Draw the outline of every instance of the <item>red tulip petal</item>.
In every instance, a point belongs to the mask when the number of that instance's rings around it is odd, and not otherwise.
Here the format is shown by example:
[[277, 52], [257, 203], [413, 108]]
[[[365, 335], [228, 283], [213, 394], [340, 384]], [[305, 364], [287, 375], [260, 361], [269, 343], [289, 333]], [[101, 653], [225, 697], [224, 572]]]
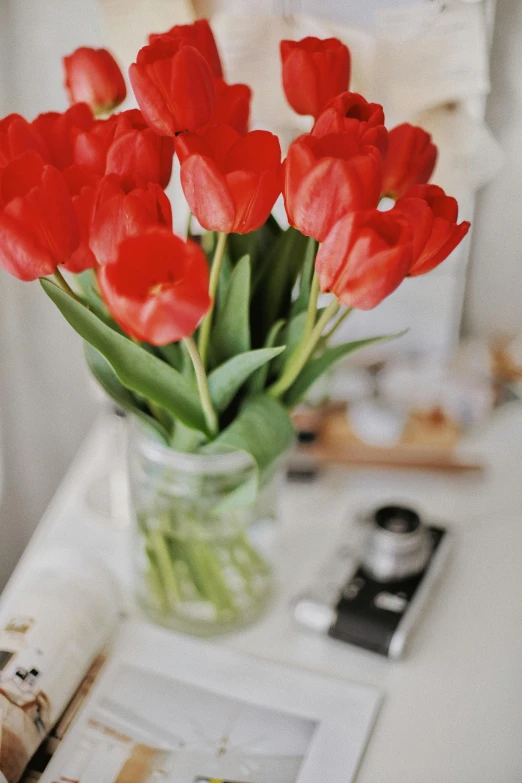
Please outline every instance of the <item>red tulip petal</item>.
[[64, 179], [58, 171], [50, 166], [46, 166], [43, 170], [41, 188], [35, 188], [28, 194], [26, 201], [35, 206], [41, 216], [41, 229], [46, 235], [48, 244], [59, 264], [68, 261], [73, 251], [78, 247], [80, 240], [80, 231], [71, 198]]
[[101, 292], [113, 316], [126, 332], [136, 339], [159, 345], [167, 344], [191, 335], [210, 305], [208, 290], [209, 269], [203, 251], [194, 243], [186, 243], [165, 229], [155, 229], [146, 233], [126, 240], [119, 246], [117, 262], [101, 267], [98, 277]]
[[180, 49], [172, 58], [171, 85], [171, 96], [179, 125], [175, 130], [180, 131], [186, 130], [194, 131], [206, 124], [210, 118], [213, 106], [216, 98], [214, 80], [209, 65], [199, 51], [189, 46]]
[[299, 49], [293, 49], [286, 57], [283, 67], [283, 87], [290, 106], [299, 114], [316, 116], [322, 108], [319, 92], [319, 81], [315, 66], [308, 53]]
[[42, 174], [44, 167], [44, 163], [38, 154], [33, 151], [27, 151], [12, 161], [4, 168], [2, 179], [2, 200], [6, 204], [13, 199], [20, 196], [24, 196], [32, 189], [40, 185]]
[[370, 208], [376, 206], [378, 201], [375, 184], [378, 178], [375, 160], [368, 156], [359, 156], [349, 161], [326, 158], [317, 163], [301, 182], [294, 200], [293, 213], [294, 223], [302, 233], [312, 236], [319, 241], [323, 241], [330, 228], [344, 214], [350, 211]]
[[281, 150], [278, 137], [267, 131], [257, 130], [240, 137], [228, 152], [225, 162], [225, 173], [241, 170], [258, 172], [279, 167], [281, 160]]
[[358, 212], [346, 215], [334, 225], [319, 250], [316, 261], [316, 266], [322, 290], [334, 292], [341, 303], [364, 310], [373, 308], [397, 288], [407, 274], [412, 258], [411, 232], [406, 220], [373, 210], [368, 212]]
[[235, 207], [233, 199], [225, 179], [213, 161], [209, 158], [197, 155], [191, 155], [183, 162], [180, 172], [180, 177], [184, 195], [193, 213], [204, 228], [228, 233], [232, 230], [235, 219]]
[[462, 240], [467, 233], [470, 227], [470, 223], [466, 220], [459, 225], [452, 225], [442, 218], [435, 217], [433, 224], [433, 231], [421, 255], [413, 265], [409, 272], [409, 276], [417, 276], [429, 272], [448, 257], [448, 256], [457, 246]]
[[0, 213], [0, 267], [21, 280], [30, 281], [53, 273], [56, 263], [48, 249], [40, 244], [34, 236], [26, 231], [20, 223], [8, 213]]
[[129, 76], [134, 93], [142, 114], [149, 126], [159, 134], [166, 136], [175, 136], [177, 129], [175, 119], [166, 104], [163, 94], [150, 77], [145, 69], [134, 63], [129, 67]]
[[411, 226], [413, 233], [413, 253], [414, 265], [419, 258], [423, 250], [431, 235], [434, 223], [434, 218], [433, 213], [426, 201], [420, 198], [412, 198], [408, 196], [397, 201], [395, 206], [391, 211], [392, 215], [397, 212], [405, 216]]

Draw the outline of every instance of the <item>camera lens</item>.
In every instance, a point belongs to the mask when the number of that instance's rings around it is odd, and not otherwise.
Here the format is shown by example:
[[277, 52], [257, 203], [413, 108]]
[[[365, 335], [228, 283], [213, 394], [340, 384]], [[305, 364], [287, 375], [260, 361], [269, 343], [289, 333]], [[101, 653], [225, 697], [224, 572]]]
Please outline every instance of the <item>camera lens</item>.
[[428, 532], [421, 522], [419, 515], [410, 508], [390, 505], [377, 509], [373, 515], [373, 524], [367, 538], [363, 563], [365, 572], [375, 580], [381, 582], [400, 581], [421, 572], [428, 562], [432, 548], [432, 543]]
[[416, 512], [409, 508], [397, 506], [387, 506], [378, 509], [374, 515], [375, 522], [379, 527], [392, 533], [397, 533], [401, 534], [408, 533], [412, 533], [420, 527], [420, 517]]

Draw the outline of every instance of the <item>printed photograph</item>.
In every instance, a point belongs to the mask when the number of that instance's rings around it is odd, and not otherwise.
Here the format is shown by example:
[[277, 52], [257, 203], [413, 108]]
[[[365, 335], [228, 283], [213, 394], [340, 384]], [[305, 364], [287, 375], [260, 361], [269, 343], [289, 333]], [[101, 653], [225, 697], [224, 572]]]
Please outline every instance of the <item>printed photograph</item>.
[[65, 760], [55, 759], [61, 766], [53, 770], [52, 783], [214, 783], [295, 783], [313, 738], [317, 722], [302, 717], [276, 711], [220, 695], [211, 691], [123, 664], [118, 668], [113, 682], [107, 687], [104, 695], [95, 705], [82, 730], [76, 737]]

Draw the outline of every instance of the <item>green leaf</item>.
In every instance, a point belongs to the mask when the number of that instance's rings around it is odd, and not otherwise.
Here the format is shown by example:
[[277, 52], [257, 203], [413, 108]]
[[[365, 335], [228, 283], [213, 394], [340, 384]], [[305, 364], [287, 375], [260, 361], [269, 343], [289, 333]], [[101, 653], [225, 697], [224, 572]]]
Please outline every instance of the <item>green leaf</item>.
[[394, 339], [403, 335], [406, 331], [390, 335], [383, 335], [344, 343], [327, 349], [320, 355], [307, 363], [293, 385], [289, 389], [284, 398], [285, 405], [290, 408], [294, 407], [303, 397], [316, 380], [339, 360], [358, 350], [373, 344]]
[[226, 291], [222, 307], [216, 318], [211, 338], [212, 354], [215, 363], [219, 364], [239, 354], [250, 350], [249, 302], [250, 288], [250, 260], [248, 254], [241, 259], [233, 270]]
[[265, 394], [246, 398], [237, 416], [229, 426], [218, 435], [216, 439], [202, 448], [202, 453], [211, 454], [218, 454], [233, 450], [245, 451], [252, 455], [261, 474], [269, 469], [277, 459], [291, 447], [295, 438], [295, 433], [288, 413], [278, 401]]
[[[254, 394], [262, 392], [265, 387], [268, 377], [270, 364], [267, 362], [258, 369], [252, 376], [249, 385], [249, 393]], [[284, 319], [281, 319], [274, 324], [273, 324], [269, 332], [265, 341], [265, 348], [272, 348], [276, 343], [280, 333], [285, 323]], [[286, 346], [280, 346], [281, 352], [285, 349]]]
[[235, 356], [211, 372], [208, 377], [208, 384], [211, 398], [215, 409], [219, 413], [225, 410], [248, 377], [256, 370], [268, 362], [284, 350], [284, 346], [280, 346], [249, 351]]
[[292, 293], [296, 280], [303, 265], [308, 239], [295, 229], [291, 227], [284, 232], [280, 236], [257, 269], [252, 285], [253, 293], [251, 308], [252, 314], [252, 326], [255, 331], [254, 338], [254, 345], [262, 345], [266, 334], [273, 323], [281, 318], [286, 318], [290, 308]]
[[122, 384], [111, 366], [104, 356], [91, 345], [85, 341], [84, 347], [87, 364], [92, 374], [104, 390], [120, 408], [132, 414], [157, 431], [165, 442], [169, 442], [169, 432], [152, 416], [142, 410], [131, 392]]
[[116, 330], [121, 332], [120, 328], [113, 320], [106, 306], [101, 297], [97, 283], [95, 270], [89, 269], [76, 275], [76, 279], [79, 285], [82, 294], [90, 309], [100, 318], [106, 323], [111, 326]]
[[287, 324], [284, 335], [284, 340], [286, 347], [285, 352], [281, 355], [276, 363], [277, 371], [281, 372], [289, 358], [293, 354], [299, 343], [303, 335], [307, 314], [305, 311], [294, 316]]
[[291, 308], [292, 316], [307, 310], [310, 297], [311, 286], [315, 264], [315, 259], [318, 248], [318, 244], [316, 240], [309, 236], [299, 283], [299, 292], [297, 297], [293, 303]]
[[270, 251], [274, 243], [283, 231], [271, 214], [265, 224], [258, 230], [244, 234], [230, 234], [227, 243], [230, 252], [232, 263], [235, 264], [242, 256], [246, 254], [250, 255], [251, 260], [252, 270], [256, 269]]
[[84, 306], [49, 280], [40, 279], [42, 287], [70, 324], [81, 336], [105, 357], [124, 386], [159, 405], [190, 427], [208, 433], [199, 398], [193, 388], [180, 373], [160, 359], [152, 355], [126, 337], [114, 331]]
[[215, 299], [216, 299], [215, 303], [214, 318], [216, 318], [218, 313], [221, 311], [224, 305], [226, 295], [233, 269], [233, 265], [228, 251], [225, 251], [221, 267]]
[[172, 343], [164, 346], [158, 346], [156, 350], [163, 359], [178, 371], [182, 371], [183, 365], [183, 357], [180, 343]]

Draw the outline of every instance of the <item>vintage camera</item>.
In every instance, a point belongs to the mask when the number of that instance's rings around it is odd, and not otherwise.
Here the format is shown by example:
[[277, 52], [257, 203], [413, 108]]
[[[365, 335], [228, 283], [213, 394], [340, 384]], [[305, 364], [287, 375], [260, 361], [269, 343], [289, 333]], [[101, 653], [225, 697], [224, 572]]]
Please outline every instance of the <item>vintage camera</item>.
[[395, 659], [403, 654], [407, 641], [440, 574], [450, 549], [451, 537], [446, 528], [433, 524], [424, 524], [414, 509], [396, 505], [380, 507], [362, 520], [359, 545], [354, 548], [340, 547], [321, 570], [309, 591], [294, 602], [293, 611], [296, 621], [307, 628]]

